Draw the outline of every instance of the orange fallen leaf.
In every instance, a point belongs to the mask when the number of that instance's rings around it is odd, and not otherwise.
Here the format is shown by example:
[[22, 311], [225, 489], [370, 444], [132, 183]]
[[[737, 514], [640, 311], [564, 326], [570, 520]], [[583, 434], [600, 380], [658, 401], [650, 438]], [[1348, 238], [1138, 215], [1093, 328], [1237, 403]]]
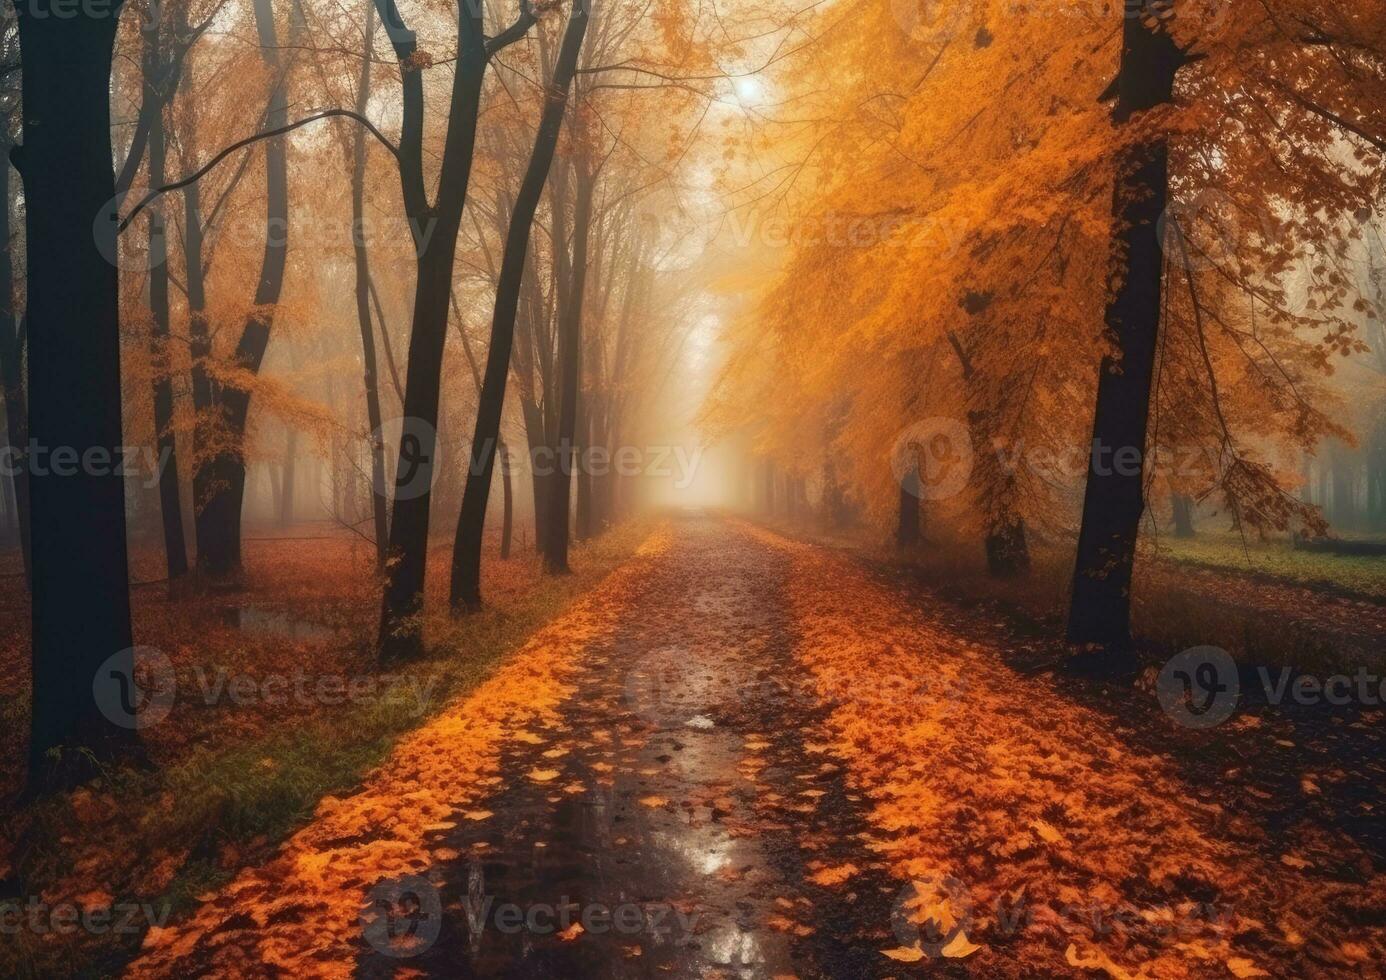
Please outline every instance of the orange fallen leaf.
[[850, 862], [836, 867], [824, 867], [813, 873], [809, 878], [815, 883], [826, 887], [840, 884], [859, 872], [858, 868]]
[[918, 946], [912, 947], [901, 947], [881, 951], [883, 955], [893, 960], [901, 962], [910, 963], [917, 962], [923, 958], [923, 952]]
[[971, 942], [963, 931], [959, 931], [951, 940], [940, 949], [940, 954], [946, 958], [964, 959], [981, 949], [982, 947]]

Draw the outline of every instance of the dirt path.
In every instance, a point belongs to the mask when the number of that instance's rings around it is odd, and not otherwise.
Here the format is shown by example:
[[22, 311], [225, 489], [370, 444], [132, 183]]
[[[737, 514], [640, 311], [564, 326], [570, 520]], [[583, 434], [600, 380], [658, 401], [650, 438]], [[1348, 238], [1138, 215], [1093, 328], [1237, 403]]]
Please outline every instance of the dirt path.
[[923, 608], [839, 557], [738, 524], [702, 519], [671, 524], [578, 606], [537, 635], [495, 678], [407, 740], [354, 797], [328, 801], [270, 865], [246, 870], [184, 923], [151, 933], [132, 975], [595, 977], [856, 977], [917, 975], [1177, 977], [1379, 975], [1386, 888], [1372, 857], [1339, 840], [1313, 840], [1334, 858], [1325, 868], [1309, 843], [1272, 839], [1251, 819], [1230, 812], [1210, 787], [1186, 783], [1178, 767], [1133, 746], [1110, 717], [1066, 698], [1050, 678], [1022, 678], [948, 620], [946, 607]]
[[[815, 869], [834, 864], [879, 865], [857, 838], [865, 826], [850, 806], [841, 768], [803, 751], [799, 738], [810, 721], [772, 679], [793, 670], [781, 589], [788, 560], [705, 524], [682, 533], [676, 559], [658, 564], [643, 583], [644, 601], [625, 615], [612, 635], [594, 647], [555, 723], [533, 740], [515, 742], [504, 751], [500, 769], [505, 789], [483, 803], [496, 817], [463, 824], [444, 838], [445, 851], [458, 856], [438, 869], [445, 926], [436, 945], [410, 965], [430, 975], [668, 977], [806, 975], [873, 976], [883, 965], [876, 951], [889, 933], [891, 882], [883, 872], [863, 877], [849, 896], [809, 881]], [[502, 906], [534, 911], [534, 920], [522, 929], [504, 929]], [[367, 957], [366, 973], [385, 972], [385, 956]], [[585, 928], [575, 939], [562, 935], [573, 921]]]

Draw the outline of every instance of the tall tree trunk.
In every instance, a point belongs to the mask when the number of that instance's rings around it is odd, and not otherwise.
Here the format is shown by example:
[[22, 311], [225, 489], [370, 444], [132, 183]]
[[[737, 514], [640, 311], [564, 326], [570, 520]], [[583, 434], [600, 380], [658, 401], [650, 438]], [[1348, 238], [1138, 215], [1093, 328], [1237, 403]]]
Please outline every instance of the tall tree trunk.
[[576, 471], [575, 475], [576, 493], [574, 535], [578, 541], [587, 541], [592, 535], [594, 511], [593, 488], [593, 478], [590, 465], [593, 440], [592, 398], [589, 390], [588, 397], [579, 401], [579, 417], [576, 450]]
[[[201, 513], [212, 495], [211, 472], [206, 457], [214, 441], [214, 414], [216, 410], [216, 387], [208, 368], [212, 347], [206, 297], [206, 267], [203, 256], [205, 233], [201, 208], [200, 182], [192, 181], [183, 188], [184, 219], [182, 232], [185, 288], [187, 297], [191, 387], [194, 411], [192, 488], [197, 561], [200, 566], [206, 561], [201, 534]], [[189, 161], [197, 161], [197, 131], [190, 123], [179, 134], [185, 172], [191, 168]], [[191, 71], [185, 71], [179, 80], [185, 94], [195, 98]]]
[[1173, 533], [1176, 538], [1191, 538], [1195, 536], [1193, 513], [1194, 506], [1191, 498], [1184, 494], [1174, 494], [1172, 500]]
[[[416, 66], [401, 69], [404, 104], [400, 167], [403, 195], [416, 251], [416, 285], [403, 406], [406, 430], [401, 436], [389, 533], [386, 586], [383, 594], [379, 641], [380, 659], [387, 661], [415, 658], [423, 652], [423, 592], [425, 586], [432, 483], [441, 391], [441, 376], [457, 237], [471, 173], [481, 92], [487, 57], [480, 5], [458, 4], [458, 50], [436, 204], [430, 205], [424, 182], [423, 155], [424, 98], [422, 73]], [[381, 19], [400, 63], [411, 64], [417, 50], [416, 36], [405, 27], [393, 0], [377, 0]]]
[[548, 474], [540, 472], [540, 456], [548, 444], [545, 434], [544, 413], [532, 399], [522, 396], [522, 407], [529, 458], [535, 522], [535, 554], [542, 555], [547, 529], [547, 490], [550, 483]]
[[[1118, 650], [1130, 647], [1130, 591], [1140, 519], [1144, 509], [1143, 466], [1160, 309], [1162, 266], [1158, 224], [1168, 198], [1168, 144], [1161, 137], [1125, 149], [1118, 161], [1112, 206], [1117, 232], [1113, 261], [1114, 292], [1106, 310], [1106, 324], [1118, 352], [1102, 359], [1094, 419], [1092, 444], [1077, 553], [1068, 628], [1069, 642]], [[1186, 59], [1154, 16], [1155, 0], [1145, 0], [1139, 11], [1126, 10], [1114, 121], [1118, 126], [1127, 123], [1134, 114], [1171, 102], [1175, 75]], [[1138, 452], [1141, 466], [1114, 466], [1112, 455]]]
[[1011, 514], [1004, 514], [988, 529], [985, 539], [985, 548], [989, 574], [995, 578], [1011, 578], [1028, 572], [1031, 565], [1024, 519]]
[[14, 491], [14, 477], [11, 448], [7, 445], [0, 447], [5, 463], [0, 469], [0, 510], [4, 516], [4, 529], [6, 537], [18, 538], [20, 526], [17, 511], [17, 504]]
[[[353, 248], [355, 268], [355, 299], [363, 352], [364, 386], [370, 435], [372, 517], [376, 549], [377, 570], [384, 570], [388, 543], [387, 492], [385, 478], [385, 451], [381, 429], [383, 424], [376, 353], [370, 306], [370, 282], [369, 259], [364, 223], [364, 193], [367, 164], [366, 132], [361, 125], [354, 127], [352, 184]], [[365, 53], [358, 82], [356, 112], [366, 114], [370, 97], [375, 27], [375, 0], [366, 0], [365, 25]]]
[[831, 455], [824, 461], [823, 472], [823, 496], [822, 506], [829, 526], [834, 529], [840, 529], [846, 525], [845, 503], [842, 490], [837, 478], [836, 467]]
[[[164, 201], [160, 198], [149, 211], [149, 299], [152, 321], [151, 354], [154, 372], [153, 393], [153, 415], [159, 459], [158, 489], [167, 574], [171, 584], [189, 571], [181, 503], [176, 438], [173, 426], [174, 400], [171, 363], [169, 357], [171, 313], [169, 289], [168, 250], [163, 209]], [[167, 154], [164, 115], [165, 94], [161, 89], [164, 62], [159, 45], [159, 32], [156, 25], [145, 33], [143, 100], [150, 106], [147, 141], [149, 186], [156, 189], [165, 185]]]
[[295, 510], [295, 486], [298, 431], [290, 426], [286, 436], [286, 443], [282, 466], [281, 490], [277, 517], [280, 527], [286, 527], [293, 523]]
[[499, 446], [503, 491], [503, 520], [500, 556], [501, 560], [508, 560], [510, 556], [513, 527], [513, 491], [509, 449], [507, 445], [502, 441]]
[[1332, 464], [1332, 521], [1339, 528], [1350, 528], [1355, 524], [1354, 491], [1353, 485], [1355, 478], [1354, 467], [1344, 447], [1335, 447]]
[[566, 244], [559, 242], [555, 246], [565, 252], [564, 266], [570, 282], [560, 316], [559, 331], [559, 359], [561, 400], [559, 417], [557, 473], [549, 501], [549, 532], [545, 558], [545, 570], [550, 574], [569, 574], [570, 514], [577, 420], [581, 395], [582, 337], [582, 321], [586, 284], [594, 178], [583, 162], [577, 166], [574, 206], [573, 250], [570, 263], [566, 261]]
[[897, 545], [903, 548], [915, 546], [921, 541], [920, 501], [921, 491], [918, 461], [918, 450], [913, 453], [914, 461], [901, 481], [899, 496], [899, 511], [896, 538]]
[[1368, 516], [1370, 526], [1374, 529], [1379, 529], [1386, 524], [1386, 422], [1382, 422], [1373, 433], [1367, 451], [1369, 491]]
[[[223, 385], [216, 400], [219, 422], [224, 428], [224, 438], [231, 443], [205, 464], [205, 487], [208, 494], [198, 514], [198, 568], [213, 577], [224, 577], [238, 572], [241, 564], [241, 524], [246, 478], [244, 442], [252, 392], [249, 388]], [[247, 317], [234, 355], [234, 364], [254, 376], [259, 372], [269, 341], [274, 311], [282, 293], [289, 238], [286, 142], [282, 136], [265, 140], [266, 204], [266, 239], [253, 310]], [[276, 78], [266, 117], [266, 129], [275, 129], [287, 124], [287, 81], [281, 71], [273, 12], [269, 0], [254, 0], [254, 11], [263, 59]]]
[[271, 501], [271, 512], [276, 515], [282, 512], [283, 489], [283, 464], [267, 463], [263, 467], [270, 487]]
[[17, 188], [12, 178], [9, 157], [12, 148], [5, 142], [0, 145], [5, 158], [0, 164], [0, 299], [0, 384], [3, 388], [6, 420], [6, 446], [0, 447], [9, 475], [9, 492], [13, 501], [13, 512], [19, 536], [26, 584], [31, 584], [30, 507], [29, 479], [27, 473], [28, 441], [27, 404], [24, 377], [24, 328], [15, 304], [11, 219]]
[[16, 6], [22, 54], [23, 145], [12, 154], [25, 186], [29, 340], [29, 435], [35, 444], [76, 456], [84, 465], [31, 467], [32, 587], [32, 707], [29, 757], [31, 785], [83, 776], [87, 757], [119, 755], [135, 747], [133, 711], [126, 712], [134, 669], [129, 597], [124, 481], [116, 464], [122, 442], [119, 291], [110, 116], [110, 78], [119, 2], [97, 11], [80, 8], [61, 18], [22, 4]]
[[523, 271], [533, 222], [555, 152], [578, 59], [590, 16], [585, 0], [574, 0], [552, 77], [545, 91], [544, 107], [530, 160], [512, 211], [498, 283], [489, 349], [471, 451], [471, 459], [454, 546], [450, 602], [455, 611], [480, 607], [480, 561], [485, 518], [510, 361]]

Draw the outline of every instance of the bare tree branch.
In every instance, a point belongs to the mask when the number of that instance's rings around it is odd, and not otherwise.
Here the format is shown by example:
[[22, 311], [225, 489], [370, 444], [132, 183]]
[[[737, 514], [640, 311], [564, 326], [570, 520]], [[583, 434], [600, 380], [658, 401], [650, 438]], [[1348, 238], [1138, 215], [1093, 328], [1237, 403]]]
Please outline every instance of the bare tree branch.
[[317, 113], [284, 126], [254, 134], [225, 147], [206, 164], [184, 179], [151, 190], [118, 225], [117, 232], [122, 233], [137, 216], [156, 198], [168, 192], [180, 189], [198, 181], [232, 153], [258, 142], [288, 133], [316, 121], [328, 118], [339, 117], [354, 119], [362, 125], [398, 160], [401, 152], [368, 119], [352, 110], [336, 108]]

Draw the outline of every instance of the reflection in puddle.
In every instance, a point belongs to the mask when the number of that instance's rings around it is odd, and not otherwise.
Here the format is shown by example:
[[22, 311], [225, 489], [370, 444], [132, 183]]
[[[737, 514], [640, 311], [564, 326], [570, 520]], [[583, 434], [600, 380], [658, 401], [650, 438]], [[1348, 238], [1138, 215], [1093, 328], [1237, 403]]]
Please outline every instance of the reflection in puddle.
[[743, 976], [760, 975], [760, 970], [753, 974], [749, 972], [755, 968], [764, 966], [766, 961], [755, 934], [737, 927], [730, 926], [715, 931], [710, 937], [710, 959], [718, 965], [731, 967]]
[[334, 630], [324, 625], [297, 618], [281, 611], [257, 605], [229, 607], [223, 611], [224, 621], [246, 633], [279, 637], [299, 641], [324, 642], [334, 637]]
[[728, 866], [734, 847], [733, 841], [724, 835], [717, 835], [718, 840], [710, 835], [704, 840], [695, 840], [692, 834], [677, 837], [673, 835], [656, 831], [651, 836], [656, 847], [665, 848], [681, 855], [688, 864], [697, 871], [705, 875], [711, 875]]

